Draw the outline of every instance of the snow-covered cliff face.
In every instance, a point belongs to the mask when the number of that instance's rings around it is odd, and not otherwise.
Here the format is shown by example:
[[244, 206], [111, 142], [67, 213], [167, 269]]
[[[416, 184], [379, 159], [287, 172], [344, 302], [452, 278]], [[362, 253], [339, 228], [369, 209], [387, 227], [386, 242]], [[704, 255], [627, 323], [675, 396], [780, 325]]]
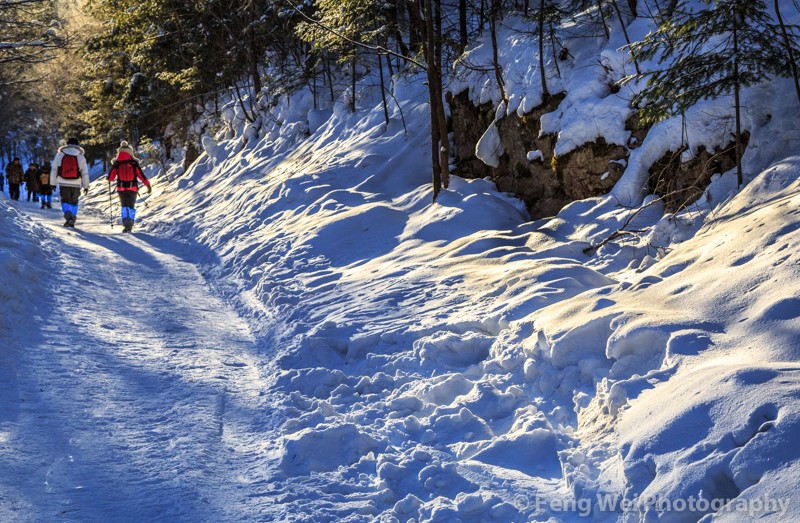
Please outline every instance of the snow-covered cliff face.
[[[619, 85], [620, 80], [634, 72], [629, 54], [620, 49], [625, 43], [618, 21], [612, 24], [610, 40], [579, 37], [580, 29], [573, 27], [562, 34], [566, 52], [557, 58], [548, 56], [545, 66], [549, 95], [541, 87], [534, 21], [511, 17], [505, 21], [498, 35], [498, 66], [503, 77], [506, 100], [502, 99], [493, 68], [491, 46], [488, 36], [477, 42], [456, 65], [448, 86], [455, 174], [468, 178], [491, 177], [500, 190], [514, 193], [525, 202], [533, 219], [552, 216], [572, 201], [608, 194], [625, 173], [629, 201], [639, 201], [650, 192], [664, 198], [667, 210], [673, 212], [700, 199], [713, 179], [735, 167], [733, 140], [733, 97], [703, 102], [684, 115], [652, 126], [640, 125], [638, 110], [631, 104], [638, 87], [634, 84]], [[750, 92], [743, 119], [745, 134], [743, 152], [747, 154], [749, 133], [761, 126], [778, 104], [764, 102], [756, 92]], [[634, 40], [655, 29], [655, 22], [643, 15], [629, 23], [628, 34]], [[658, 67], [657, 63], [639, 63], [641, 70]]]
[[[608, 194], [623, 175], [631, 154], [647, 136], [648, 127], [635, 127], [635, 115], [625, 124], [631, 135], [624, 145], [607, 143], [602, 136], [560, 156], [555, 155], [558, 140], [557, 135], [543, 133], [540, 122], [542, 115], [558, 110], [559, 103], [565, 98], [563, 93], [520, 117], [516, 114], [504, 116], [494, 123], [501, 152], [495, 166], [485, 164], [476, 154], [483, 131], [493, 122], [494, 110], [491, 103], [476, 107], [464, 91], [458, 95], [449, 97], [454, 155], [454, 174], [468, 179], [490, 177], [496, 183], [499, 190], [512, 193], [524, 201], [532, 218], [536, 219], [555, 215], [570, 202]], [[730, 142], [715, 150], [707, 151], [703, 145], [691, 155], [684, 155], [687, 147], [681, 147], [676, 151], [666, 151], [648, 168], [645, 191], [663, 197], [667, 211], [672, 212], [681, 209], [700, 198], [715, 174], [720, 175], [735, 167], [734, 144]], [[745, 133], [745, 151], [749, 134]]]

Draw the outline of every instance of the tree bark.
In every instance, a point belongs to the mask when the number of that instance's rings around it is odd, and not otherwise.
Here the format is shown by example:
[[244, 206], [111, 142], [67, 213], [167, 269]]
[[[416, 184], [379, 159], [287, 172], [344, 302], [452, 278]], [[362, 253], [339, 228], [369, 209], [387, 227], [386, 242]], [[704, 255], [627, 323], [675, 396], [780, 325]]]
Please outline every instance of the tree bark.
[[433, 0], [433, 4], [435, 8], [435, 38], [434, 45], [435, 73], [436, 77], [435, 82], [437, 94], [437, 112], [440, 140], [439, 146], [440, 166], [441, 176], [443, 188], [448, 189], [450, 179], [449, 166], [449, 140], [447, 123], [444, 105], [442, 69], [443, 69], [442, 53], [443, 49], [442, 20], [442, 7], [441, 0]]
[[200, 154], [194, 143], [194, 141], [190, 138], [187, 145], [183, 164], [184, 172], [188, 170], [192, 164], [196, 161]]
[[779, 8], [779, 0], [774, 0], [774, 7], [779, 24], [780, 25], [785, 48], [787, 52], [789, 64], [795, 87], [799, 104], [800, 102], [800, 83], [796, 61], [795, 60], [793, 48], [791, 44], [791, 40], [789, 36]]
[[433, 7], [433, 0], [424, 0], [424, 27], [423, 50], [426, 57], [428, 85], [430, 104], [432, 169], [433, 201], [435, 201], [442, 187], [442, 183], [439, 148], [439, 144], [441, 137], [441, 132], [439, 125], [438, 113], [441, 102], [438, 98], [435, 52], [435, 39]]
[[597, 0], [598, 11], [600, 15], [603, 28], [607, 41], [610, 37], [610, 34], [607, 22], [603, 8], [603, 0]]
[[[424, 38], [422, 34], [424, 31], [424, 22], [421, 17], [420, 12], [420, 6], [417, 0], [413, 0], [406, 3], [410, 21], [409, 34], [409, 44], [412, 49], [419, 49], [421, 43], [424, 48]], [[398, 42], [402, 42], [401, 38]]]
[[496, 21], [499, 11], [501, 0], [492, 0], [492, 2], [489, 19], [490, 32], [490, 36], [492, 48], [493, 67], [496, 80], [503, 101], [507, 103], [508, 99], [501, 70], [499, 63], [498, 48], [496, 29]]
[[[631, 43], [627, 30], [625, 22], [616, 0], [611, 0], [612, 5], [616, 13], [628, 47], [630, 47]], [[636, 57], [631, 54], [631, 58], [632, 58], [637, 75], [641, 75], [640, 69]], [[635, 10], [634, 12], [634, 18], [635, 16]]]
[[467, 0], [459, 0], [459, 54], [463, 54], [468, 44], [467, 7]]
[[356, 70], [357, 52], [354, 51], [354, 54], [351, 63], [351, 96], [350, 105], [351, 113], [356, 113]]
[[737, 187], [741, 187], [743, 182], [743, 177], [741, 160], [742, 154], [741, 123], [740, 94], [740, 80], [739, 69], [738, 46], [738, 14], [734, 15], [733, 32], [733, 46], [734, 88], [735, 120], [735, 149], [737, 176]]
[[538, 19], [539, 19], [538, 43], [539, 51], [539, 59], [540, 79], [542, 86], [542, 100], [544, 104], [549, 97], [549, 91], [547, 85], [544, 56], [545, 6], [545, 0], [540, 0], [539, 13]]
[[256, 10], [256, 0], [251, 0], [249, 12], [250, 16], [250, 22], [248, 32], [250, 48], [249, 57], [250, 74], [253, 82], [254, 100], [262, 90], [262, 86], [258, 67], [259, 55], [255, 30], [255, 23], [258, 17]]
[[335, 101], [334, 81], [329, 61], [326, 59], [324, 59], [323, 66], [327, 74], [329, 90], [331, 104]]
[[389, 118], [385, 88], [384, 75], [383, 68], [382, 57], [379, 52], [377, 56], [378, 62], [379, 73], [380, 83], [380, 87], [383, 107], [383, 111], [387, 127], [389, 123]]

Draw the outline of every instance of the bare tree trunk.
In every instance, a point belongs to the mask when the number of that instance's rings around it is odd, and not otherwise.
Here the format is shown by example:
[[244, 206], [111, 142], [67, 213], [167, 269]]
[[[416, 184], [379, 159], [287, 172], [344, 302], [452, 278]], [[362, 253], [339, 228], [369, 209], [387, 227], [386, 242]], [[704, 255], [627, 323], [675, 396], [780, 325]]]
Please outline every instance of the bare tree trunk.
[[434, 52], [436, 80], [435, 84], [437, 93], [437, 111], [440, 139], [439, 149], [440, 161], [439, 160], [443, 188], [448, 189], [450, 178], [449, 167], [449, 141], [448, 130], [444, 106], [442, 69], [443, 71], [442, 51], [443, 46], [442, 23], [442, 7], [441, 0], [434, 0], [435, 12], [435, 31]]
[[314, 110], [318, 110], [317, 97], [317, 81], [316, 66], [316, 62], [312, 71], [312, 84], [313, 102], [313, 106]]
[[549, 97], [549, 91], [547, 85], [544, 56], [545, 8], [545, 0], [540, 0], [539, 13], [539, 32], [538, 36], [539, 58], [540, 79], [542, 86], [542, 99], [543, 103], [546, 102]]
[[350, 105], [351, 113], [356, 113], [356, 68], [357, 52], [354, 53], [351, 63], [351, 96]]
[[741, 159], [743, 153], [742, 149], [741, 128], [740, 99], [740, 80], [739, 69], [738, 46], [738, 21], [734, 16], [733, 31], [733, 38], [734, 92], [735, 114], [735, 124], [736, 128], [735, 137], [735, 149], [737, 176], [737, 187], [741, 187], [743, 182], [743, 177]]
[[438, 92], [436, 86], [436, 66], [434, 49], [435, 47], [434, 18], [432, 6], [434, 0], [424, 0], [424, 18], [421, 29], [423, 36], [423, 52], [425, 56], [427, 67], [428, 86], [430, 106], [432, 175], [433, 201], [435, 201], [442, 187], [442, 179], [441, 172], [439, 146], [441, 135], [438, 114], [441, 102], [438, 98]]
[[549, 28], [549, 33], [554, 66], [555, 66], [556, 71], [558, 79], [561, 77], [561, 73], [559, 63], [559, 59], [558, 55], [556, 51], [557, 46], [557, 42], [555, 37], [555, 33], [552, 22], [548, 24]]
[[667, 19], [670, 18], [677, 7], [678, 3], [678, 0], [670, 0], [668, 5], [664, 9], [659, 11], [659, 17], [661, 18], [660, 23]]
[[492, 47], [493, 67], [495, 76], [503, 101], [507, 102], [508, 98], [505, 87], [501, 69], [499, 64], [498, 47], [496, 29], [496, 21], [500, 6], [501, 0], [492, 0], [492, 4], [489, 18], [490, 34]]
[[334, 81], [329, 61], [326, 58], [323, 63], [323, 68], [327, 73], [329, 90], [330, 94], [330, 100], [332, 104], [335, 100]]
[[601, 18], [603, 28], [607, 41], [610, 37], [610, 33], [608, 27], [608, 25], [603, 8], [603, 0], [597, 0], [597, 4], [599, 13]]
[[250, 48], [249, 50], [250, 74], [253, 82], [254, 100], [262, 90], [262, 86], [260, 76], [258, 69], [258, 59], [259, 61], [257, 41], [255, 31], [255, 23], [258, 17], [256, 10], [257, 4], [255, 0], [251, 0], [249, 12], [250, 16], [250, 22], [248, 32]]
[[[621, 11], [618, 6], [617, 0], [611, 0], [611, 3], [616, 13], [627, 44], [630, 48], [631, 42], [627, 30], [625, 22], [622, 15]], [[631, 57], [633, 61], [637, 75], [641, 75], [641, 74], [637, 59], [631, 53]], [[635, 11], [634, 16], [635, 18]]]
[[389, 123], [389, 117], [387, 103], [385, 88], [384, 75], [383, 68], [382, 57], [379, 51], [377, 55], [378, 61], [379, 74], [380, 82], [380, 87], [384, 114], [385, 120], [387, 127]]
[[800, 103], [800, 83], [796, 61], [795, 61], [793, 48], [779, 8], [779, 0], [774, 0], [774, 6], [777, 18], [781, 28], [782, 35], [787, 53], [790, 67], [798, 99]]
[[[409, 44], [412, 49], [418, 49], [421, 43], [424, 46], [424, 23], [420, 15], [419, 4], [417, 0], [413, 0], [406, 3], [410, 21], [409, 36]], [[399, 42], [403, 42], [400, 38]]]
[[[168, 161], [172, 156], [172, 142], [168, 137], [164, 136], [162, 131], [161, 143], [163, 144], [165, 151], [165, 157]], [[107, 168], [104, 172], [108, 172]]]
[[[250, 112], [247, 108], [244, 103], [244, 98], [240, 89], [238, 82], [234, 81], [233, 83], [236, 93], [237, 99], [247, 122], [252, 124], [255, 120], [255, 115]], [[252, 106], [252, 100], [251, 102], [251, 108]]]
[[467, 0], [459, 0], [459, 54], [463, 54], [468, 44], [467, 7]]
[[[390, 32], [395, 41], [398, 54], [399, 54], [405, 57], [411, 56], [411, 52], [405, 43], [400, 29], [402, 20], [398, 0], [390, 3], [390, 10], [388, 17], [392, 22], [392, 28]], [[410, 19], [409, 35], [411, 35], [415, 29], [414, 26], [414, 20]], [[397, 61], [397, 69], [401, 70], [400, 57], [396, 57]], [[391, 58], [387, 56], [387, 62], [391, 65]], [[410, 12], [411, 7], [408, 7]], [[388, 48], [388, 45], [384, 45]]]
[[[391, 56], [387, 55], [386, 58], [387, 65], [390, 81], [394, 76], [394, 72], [392, 63], [391, 58]], [[388, 39], [385, 38], [383, 42], [383, 46], [387, 48], [388, 48]]]
[[195, 145], [193, 140], [189, 139], [186, 149], [183, 165], [184, 171], [187, 171], [194, 162], [196, 161], [200, 154], [198, 150]]

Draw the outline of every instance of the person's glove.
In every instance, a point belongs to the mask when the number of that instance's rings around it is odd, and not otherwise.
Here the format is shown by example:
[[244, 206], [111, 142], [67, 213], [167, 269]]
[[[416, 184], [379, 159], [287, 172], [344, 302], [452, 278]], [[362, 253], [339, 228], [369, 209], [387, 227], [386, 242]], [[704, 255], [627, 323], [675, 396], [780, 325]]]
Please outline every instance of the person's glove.
[[148, 195], [151, 194], [152, 190], [151, 186], [147, 186], [147, 193]]
[[86, 187], [84, 190], [83, 188], [83, 194], [86, 195], [87, 195], [89, 191]]

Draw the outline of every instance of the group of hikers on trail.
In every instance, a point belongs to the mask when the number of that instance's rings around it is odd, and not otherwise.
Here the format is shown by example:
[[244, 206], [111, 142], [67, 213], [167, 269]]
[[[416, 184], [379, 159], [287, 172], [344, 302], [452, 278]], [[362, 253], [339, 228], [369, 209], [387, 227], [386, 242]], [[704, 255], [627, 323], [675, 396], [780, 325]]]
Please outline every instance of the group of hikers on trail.
[[[42, 166], [40, 166], [35, 163], [31, 163], [26, 171], [23, 172], [19, 157], [15, 157], [7, 169], [6, 175], [9, 185], [9, 194], [11, 199], [20, 200], [20, 187], [24, 183], [27, 190], [27, 201], [39, 202], [41, 199], [41, 208], [51, 208], [51, 204], [53, 189], [50, 183], [50, 171], [51, 167], [49, 161]], [[4, 179], [0, 174], [0, 191], [3, 191]]]
[[[19, 158], [15, 158], [6, 168], [6, 175], [9, 185], [9, 195], [11, 199], [20, 200], [20, 186], [24, 181], [28, 190], [28, 202], [32, 197], [34, 202], [42, 201], [42, 209], [51, 208], [52, 194], [56, 186], [59, 192], [65, 227], [74, 227], [77, 219], [81, 189], [86, 194], [89, 188], [89, 171], [83, 148], [77, 139], [71, 137], [65, 145], [61, 146], [52, 162], [45, 163], [41, 168], [33, 162], [24, 173]], [[135, 206], [140, 182], [146, 187], [149, 195], [151, 188], [150, 183], [140, 167], [134, 151], [126, 141], [122, 141], [107, 177], [108, 183], [116, 182], [116, 189], [120, 202], [123, 227], [123, 232], [131, 232], [135, 221]]]

